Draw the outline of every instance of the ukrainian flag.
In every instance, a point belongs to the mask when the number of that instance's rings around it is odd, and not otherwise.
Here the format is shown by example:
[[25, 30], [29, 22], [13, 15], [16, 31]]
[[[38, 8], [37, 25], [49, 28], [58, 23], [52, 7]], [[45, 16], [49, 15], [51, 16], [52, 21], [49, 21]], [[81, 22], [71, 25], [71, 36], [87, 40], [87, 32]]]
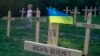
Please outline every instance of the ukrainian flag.
[[49, 23], [55, 23], [68, 24], [73, 24], [73, 17], [72, 16], [68, 16], [68, 13], [67, 15], [64, 13], [51, 8], [48, 8], [49, 21]]

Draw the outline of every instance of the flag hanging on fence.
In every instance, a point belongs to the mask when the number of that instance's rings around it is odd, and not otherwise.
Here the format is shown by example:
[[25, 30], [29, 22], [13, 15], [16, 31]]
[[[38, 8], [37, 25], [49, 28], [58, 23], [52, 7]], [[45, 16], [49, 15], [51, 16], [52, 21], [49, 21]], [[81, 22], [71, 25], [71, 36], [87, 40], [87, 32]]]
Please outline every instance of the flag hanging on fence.
[[73, 24], [73, 17], [72, 16], [68, 16], [68, 13], [67, 15], [64, 13], [54, 9], [50, 8], [48, 8], [49, 21], [49, 23], [55, 23], [68, 24]]

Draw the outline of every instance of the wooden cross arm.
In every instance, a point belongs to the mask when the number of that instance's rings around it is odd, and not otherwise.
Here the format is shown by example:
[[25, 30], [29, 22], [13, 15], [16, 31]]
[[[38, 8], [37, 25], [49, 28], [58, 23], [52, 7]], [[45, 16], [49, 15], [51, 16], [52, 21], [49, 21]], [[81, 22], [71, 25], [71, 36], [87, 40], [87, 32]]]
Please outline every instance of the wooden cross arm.
[[77, 9], [72, 9], [72, 11], [80, 11]]
[[100, 25], [96, 24], [89, 24], [78, 22], [76, 24], [77, 27], [85, 27], [89, 28], [100, 29]]
[[24, 12], [22, 13], [27, 13], [24, 11], [19, 11], [20, 13]]
[[93, 27], [91, 28], [100, 29], [100, 25], [96, 24], [94, 24], [90, 25], [95, 27]]
[[5, 19], [3, 20], [15, 20], [15, 17], [7, 18], [9, 17], [5, 16], [1, 18]]
[[38, 11], [31, 11], [34, 13], [41, 13], [40, 10]]
[[91, 11], [88, 9], [82, 9], [82, 11]]
[[98, 9], [92, 9], [92, 11], [98, 11]]
[[3, 18], [2, 16], [2, 19], [6, 19], [7, 17], [8, 16], [4, 16]]
[[82, 9], [82, 11], [88, 11], [86, 9]]
[[78, 14], [82, 14], [79, 12], [71, 12], [72, 14], [74, 13]]

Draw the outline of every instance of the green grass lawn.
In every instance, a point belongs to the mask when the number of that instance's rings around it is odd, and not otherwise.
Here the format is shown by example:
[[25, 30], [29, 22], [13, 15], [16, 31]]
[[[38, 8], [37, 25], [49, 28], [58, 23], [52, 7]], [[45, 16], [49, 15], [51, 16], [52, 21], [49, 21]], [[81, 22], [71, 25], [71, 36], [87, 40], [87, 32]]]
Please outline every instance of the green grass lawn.
[[[7, 21], [5, 20], [0, 19], [0, 56], [45, 56], [45, 55], [37, 53], [30, 52], [26, 51], [23, 49], [24, 41], [25, 40], [35, 41], [35, 23], [33, 23], [33, 29], [30, 30], [30, 29], [23, 28], [27, 25], [26, 24], [26, 20], [18, 20], [21, 18], [16, 18], [16, 20], [11, 22], [11, 36], [9, 37], [6, 36], [6, 27]], [[64, 34], [59, 34], [59, 37], [58, 46], [68, 48], [70, 48], [83, 51], [84, 43], [85, 28], [81, 28], [77, 27], [74, 25], [64, 25], [60, 24], [60, 33], [66, 33]], [[91, 29], [91, 34], [89, 48], [89, 56], [99, 56], [100, 54], [100, 30], [95, 29]], [[47, 43], [47, 38], [48, 30], [47, 32], [48, 26], [48, 22], [44, 23], [41, 23], [41, 25], [40, 29], [44, 31], [40, 31], [40, 42], [43, 43]], [[92, 23], [95, 24], [100, 24], [100, 16], [96, 16], [98, 17], [93, 17]], [[78, 16], [77, 22], [78, 21], [83, 22], [87, 22], [84, 20], [84, 16]], [[20, 28], [21, 26], [22, 28]]]

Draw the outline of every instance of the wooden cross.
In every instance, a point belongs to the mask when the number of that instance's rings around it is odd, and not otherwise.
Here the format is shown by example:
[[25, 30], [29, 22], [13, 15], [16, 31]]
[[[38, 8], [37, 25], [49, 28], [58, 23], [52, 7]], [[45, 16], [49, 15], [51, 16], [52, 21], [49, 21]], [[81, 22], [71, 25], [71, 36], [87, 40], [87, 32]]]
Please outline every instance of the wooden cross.
[[89, 11], [87, 6], [86, 5], [85, 9], [81, 10], [85, 12], [85, 16], [84, 20], [86, 20], [87, 16], [87, 12]]
[[[94, 7], [91, 7], [90, 10], [91, 14], [95, 9], [92, 8]], [[92, 17], [92, 16], [91, 15], [91, 17]]]
[[62, 10], [66, 12], [66, 16], [68, 13], [68, 12], [72, 11], [68, 9], [68, 5], [66, 8], [67, 9]]
[[95, 9], [93, 9], [94, 13], [94, 17], [96, 17], [96, 13], [98, 9], [95, 7]]
[[38, 7], [37, 10], [32, 12], [36, 13], [36, 17], [39, 18], [40, 18], [40, 13], [41, 13], [39, 9]]
[[8, 11], [8, 17], [4, 17], [3, 19], [6, 19], [8, 21], [7, 24], [7, 37], [10, 37], [10, 30], [11, 24], [10, 26], [11, 20], [15, 20], [15, 18], [12, 18], [11, 15], [11, 11]]
[[76, 21], [77, 15], [78, 14], [80, 14], [80, 11], [79, 13], [76, 6], [74, 10], [73, 11], [73, 12], [70, 13], [74, 14], [74, 24], [76, 24], [76, 23], [77, 19]]
[[40, 13], [41, 13], [39, 9], [37, 7], [37, 10], [32, 12], [36, 13], [36, 42], [39, 42], [39, 37], [40, 25]]
[[23, 7], [21, 12], [20, 10], [21, 16], [22, 21], [24, 16], [25, 11]]
[[40, 15], [41, 13], [39, 9], [38, 7], [37, 10], [32, 12], [36, 13], [36, 21], [35, 19], [36, 25], [36, 37], [35, 41], [38, 42], [39, 42], [39, 38], [40, 26], [40, 22], [46, 22], [48, 20], [46, 18], [42, 17], [40, 19]]
[[[88, 55], [89, 39], [90, 39], [90, 28], [100, 29], [100, 25], [96, 25], [96, 24], [91, 24], [91, 20], [92, 20], [92, 11], [91, 10], [88, 12], [88, 15], [87, 15], [87, 23], [85, 24], [85, 23], [80, 23], [80, 22], [77, 22], [76, 26], [78, 26], [78, 27], [86, 27], [86, 34], [85, 35], [84, 51], [83, 51], [83, 54], [85, 54], [85, 56], [87, 56]], [[92, 9], [92, 8], [91, 8]]]

